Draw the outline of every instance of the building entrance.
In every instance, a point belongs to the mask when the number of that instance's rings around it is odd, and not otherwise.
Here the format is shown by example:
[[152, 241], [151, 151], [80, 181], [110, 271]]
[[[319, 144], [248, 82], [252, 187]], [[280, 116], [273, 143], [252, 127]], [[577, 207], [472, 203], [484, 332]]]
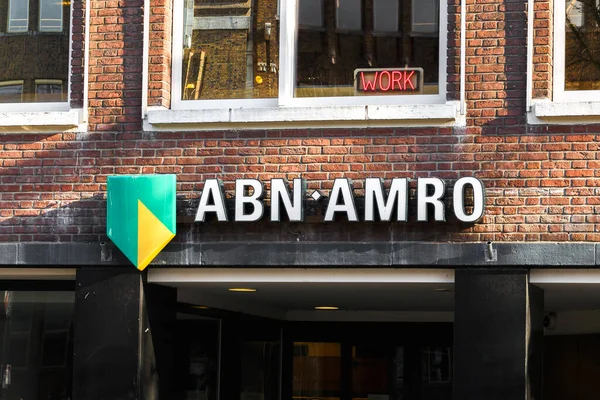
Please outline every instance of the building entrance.
[[178, 319], [175, 352], [175, 387], [179, 388], [176, 399], [197, 400], [235, 399], [244, 400], [271, 400], [286, 399], [309, 400], [448, 400], [452, 398], [452, 323], [370, 322], [333, 322], [279, 321], [226, 313], [220, 318], [214, 318], [214, 309], [211, 317], [194, 314]]
[[178, 309], [174, 351], [174, 375], [175, 399], [196, 400], [281, 400], [452, 400], [453, 376], [453, 359], [452, 284], [413, 282], [379, 283], [335, 282], [241, 282], [221, 283], [177, 284]]
[[307, 400], [318, 399], [349, 400], [452, 399], [452, 323], [446, 323], [303, 323], [290, 323], [290, 341], [283, 344], [292, 346], [291, 384], [288, 377], [282, 376], [283, 381], [288, 381], [289, 389], [287, 398]]

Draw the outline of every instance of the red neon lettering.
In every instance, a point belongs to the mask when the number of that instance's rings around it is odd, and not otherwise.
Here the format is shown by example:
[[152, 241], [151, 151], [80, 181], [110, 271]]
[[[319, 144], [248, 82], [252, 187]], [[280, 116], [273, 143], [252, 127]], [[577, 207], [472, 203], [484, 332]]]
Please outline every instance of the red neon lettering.
[[363, 90], [366, 91], [368, 90], [375, 91], [375, 84], [377, 80], [378, 74], [378, 72], [375, 72], [374, 80], [372, 81], [369, 80], [365, 81], [364, 72], [361, 72], [361, 77]]
[[394, 86], [397, 82], [398, 88], [399, 90], [403, 90], [402, 83], [402, 72], [400, 71], [392, 71], [392, 76], [391, 80], [392, 82], [391, 86], [393, 91], [394, 90]]
[[407, 85], [407, 82], [410, 86], [412, 90], [416, 90], [412, 83], [411, 78], [414, 74], [415, 71], [411, 71], [410, 74], [409, 74], [405, 72], [404, 79], [404, 84], [405, 90], [408, 86]]
[[[381, 73], [379, 75], [379, 86], [381, 90], [385, 91], [389, 90], [392, 83], [390, 77], [390, 73], [387, 71], [381, 71]], [[384, 87], [383, 84], [383, 79], [384, 73], [387, 74], [387, 87]]]

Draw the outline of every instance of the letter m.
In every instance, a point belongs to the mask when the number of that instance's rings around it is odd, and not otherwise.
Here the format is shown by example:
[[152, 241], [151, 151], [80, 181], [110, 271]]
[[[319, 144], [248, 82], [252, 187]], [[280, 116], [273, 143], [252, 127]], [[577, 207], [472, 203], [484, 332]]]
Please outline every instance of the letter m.
[[407, 221], [408, 190], [406, 178], [393, 178], [387, 199], [384, 199], [384, 192], [382, 180], [379, 178], [367, 178], [365, 181], [365, 221], [374, 221], [374, 209], [377, 208], [381, 221], [390, 221], [396, 202], [398, 207], [397, 216], [397, 221]]

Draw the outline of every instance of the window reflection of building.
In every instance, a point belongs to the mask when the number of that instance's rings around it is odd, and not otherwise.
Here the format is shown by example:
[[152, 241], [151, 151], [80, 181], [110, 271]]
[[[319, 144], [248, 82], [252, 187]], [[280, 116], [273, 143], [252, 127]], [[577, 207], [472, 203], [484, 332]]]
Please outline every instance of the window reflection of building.
[[0, 82], [0, 102], [9, 103], [16, 103], [22, 101], [23, 91], [23, 81], [7, 81], [3, 82]]
[[[398, 0], [323, 0], [319, 2], [312, 0], [299, 0], [299, 19], [298, 46], [296, 66], [296, 97], [309, 97], [354, 96], [354, 70], [360, 68], [386, 68], [419, 67], [424, 68], [425, 94], [438, 93], [439, 57], [439, 0], [418, 1]], [[315, 3], [322, 4], [324, 25], [319, 26], [305, 16], [315, 7]]]
[[[70, 1], [58, 2], [54, 0], [0, 0], [0, 103], [28, 102], [63, 102], [67, 100], [69, 60], [69, 41], [70, 31], [69, 27]], [[20, 80], [21, 84], [20, 99], [15, 85], [9, 90], [3, 83]], [[40, 79], [53, 81], [52, 88], [46, 84], [39, 84]], [[60, 93], [55, 92], [60, 87]]]
[[40, 32], [61, 32], [63, 28], [62, 1], [52, 0], [40, 0], [40, 24], [39, 28]]
[[185, 4], [184, 53], [182, 68], [182, 100], [215, 99], [244, 99], [277, 97], [278, 92], [279, 22], [277, 18], [277, 0], [252, 0], [231, 2], [219, 0], [187, 0]]
[[600, 0], [566, 0], [565, 51], [565, 90], [600, 90]]
[[20, 0], [9, 0], [8, 9], [8, 26], [6, 31], [10, 33], [25, 32], [28, 30], [29, 14], [29, 2]]

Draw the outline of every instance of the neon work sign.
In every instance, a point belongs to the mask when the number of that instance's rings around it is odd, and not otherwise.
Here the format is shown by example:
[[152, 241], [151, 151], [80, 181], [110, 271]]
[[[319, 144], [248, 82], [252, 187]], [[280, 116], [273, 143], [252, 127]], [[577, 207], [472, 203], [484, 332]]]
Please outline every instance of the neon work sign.
[[357, 69], [354, 71], [355, 87], [356, 94], [376, 94], [380, 95], [385, 93], [402, 94], [423, 94], [423, 68], [394, 68], [390, 69], [374, 68], [371, 69]]

